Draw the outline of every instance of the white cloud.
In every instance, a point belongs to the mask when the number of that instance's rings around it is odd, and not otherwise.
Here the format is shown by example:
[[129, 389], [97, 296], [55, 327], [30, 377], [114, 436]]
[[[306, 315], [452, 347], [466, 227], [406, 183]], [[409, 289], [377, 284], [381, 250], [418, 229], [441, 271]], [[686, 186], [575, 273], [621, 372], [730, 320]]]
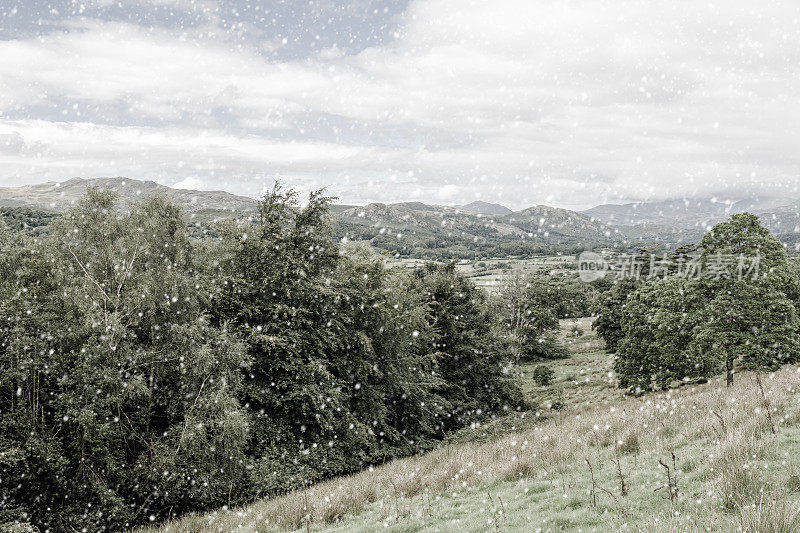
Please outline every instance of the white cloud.
[[745, 189], [784, 186], [784, 194], [795, 194], [800, 157], [795, 148], [800, 138], [800, 4], [786, 0], [760, 5], [742, 1], [704, 4], [694, 2], [584, 1], [567, 2], [419, 0], [408, 6], [397, 41], [350, 56], [330, 48], [303, 60], [279, 63], [206, 27], [182, 33], [115, 22], [73, 21], [69, 32], [20, 41], [0, 41], [0, 135], [20, 135], [26, 150], [0, 149], [2, 182], [115, 174], [158, 179], [166, 183], [202, 183], [257, 195], [266, 179], [281, 174], [302, 185], [327, 185], [346, 202], [430, 197], [455, 203], [482, 198], [518, 206], [547, 202], [582, 208], [605, 200], [720, 193], [740, 196]]
[[258, 195], [265, 183], [271, 183], [278, 175], [322, 187], [328, 185], [324, 180], [312, 179], [315, 174], [340, 175], [357, 166], [367, 164], [377, 165], [401, 157], [396, 151], [315, 141], [304, 142], [278, 141], [252, 136], [239, 136], [223, 132], [198, 132], [192, 129], [105, 126], [89, 123], [57, 123], [42, 121], [0, 121], [0, 165], [4, 178], [10, 183], [58, 180], [73, 176], [124, 176], [140, 179], [154, 179], [170, 185], [174, 183], [203, 183], [206, 189], [226, 189], [239, 194]]

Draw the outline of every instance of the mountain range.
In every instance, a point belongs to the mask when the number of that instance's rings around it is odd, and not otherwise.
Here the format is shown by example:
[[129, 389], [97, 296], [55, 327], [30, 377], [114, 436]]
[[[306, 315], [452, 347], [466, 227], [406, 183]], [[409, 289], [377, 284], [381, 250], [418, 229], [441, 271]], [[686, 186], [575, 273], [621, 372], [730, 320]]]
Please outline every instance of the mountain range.
[[702, 234], [715, 224], [735, 214], [749, 212], [759, 216], [763, 225], [768, 228], [784, 242], [796, 242], [800, 233], [800, 200], [783, 197], [755, 197], [723, 202], [712, 199], [687, 199], [621, 204], [603, 204], [582, 212], [592, 218], [621, 229], [630, 236], [638, 231], [643, 234], [657, 232], [663, 237], [681, 235], [685, 238], [693, 238]]
[[[709, 227], [733, 214], [748, 211], [759, 215], [763, 223], [785, 242], [796, 243], [800, 232], [800, 200], [754, 197], [734, 202], [719, 202], [712, 199], [693, 199], [600, 205], [582, 212], [541, 205], [515, 211], [499, 204], [480, 201], [453, 207], [427, 204], [419, 202], [373, 203], [363, 206], [333, 205], [331, 211], [335, 229], [340, 236], [358, 240], [367, 240], [384, 253], [429, 258], [529, 255], [543, 253], [572, 253], [588, 248], [629, 248], [641, 243], [668, 246], [686, 242], [696, 242]], [[163, 194], [185, 208], [194, 221], [208, 222], [221, 217], [245, 217], [255, 213], [257, 200], [221, 191], [201, 191], [170, 188], [153, 182], [122, 178], [73, 179], [66, 181], [0, 188], [0, 208], [33, 208], [58, 213], [76, 204], [90, 185], [116, 192], [122, 207], [148, 194]]]

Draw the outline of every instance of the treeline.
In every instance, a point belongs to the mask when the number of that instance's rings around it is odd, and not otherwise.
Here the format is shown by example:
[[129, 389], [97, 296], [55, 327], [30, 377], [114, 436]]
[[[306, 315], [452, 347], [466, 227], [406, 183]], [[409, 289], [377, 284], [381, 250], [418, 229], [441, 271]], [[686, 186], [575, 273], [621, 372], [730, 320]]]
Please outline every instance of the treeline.
[[774, 369], [783, 364], [800, 362], [800, 276], [796, 264], [790, 261], [782, 244], [759, 223], [758, 217], [747, 213], [734, 215], [728, 220], [713, 227], [697, 245], [684, 245], [666, 255], [655, 257], [641, 252], [639, 275], [620, 280], [598, 297], [598, 316], [594, 326], [611, 351], [617, 352], [614, 366], [621, 386], [634, 393], [663, 389], [684, 382], [702, 381], [713, 375], [726, 372], [728, 384], [733, 383], [735, 367], [758, 370]]
[[505, 368], [513, 358], [495, 307], [450, 265], [430, 265], [413, 271], [387, 270], [369, 249], [343, 245], [334, 237], [328, 222], [328, 199], [314, 193], [303, 208], [294, 194], [277, 188], [263, 198], [256, 221], [228, 221], [216, 228], [214, 238], [190, 239], [181, 210], [159, 196], [143, 200], [124, 212], [115, 209], [113, 194], [92, 189], [73, 210], [51, 222], [46, 235], [33, 236], [0, 227], [0, 522], [27, 522], [49, 531], [120, 530], [190, 512], [240, 504], [431, 447], [449, 432], [477, 419], [521, 407], [522, 395]]
[[0, 220], [10, 229], [36, 235], [46, 232], [48, 225], [60, 215], [56, 212], [33, 208], [25, 207], [0, 207]]

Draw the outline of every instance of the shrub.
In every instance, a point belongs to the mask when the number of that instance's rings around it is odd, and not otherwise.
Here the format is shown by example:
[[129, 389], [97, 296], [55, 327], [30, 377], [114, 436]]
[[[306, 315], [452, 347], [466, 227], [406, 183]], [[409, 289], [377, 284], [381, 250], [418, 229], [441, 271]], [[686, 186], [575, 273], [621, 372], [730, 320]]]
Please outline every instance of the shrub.
[[527, 352], [523, 358], [524, 360], [547, 359], [564, 359], [570, 356], [569, 350], [557, 336], [553, 333], [546, 333], [536, 340], [529, 343], [527, 347]]
[[555, 375], [555, 373], [551, 368], [544, 365], [539, 365], [534, 368], [532, 376], [533, 380], [540, 386], [546, 386], [551, 384]]

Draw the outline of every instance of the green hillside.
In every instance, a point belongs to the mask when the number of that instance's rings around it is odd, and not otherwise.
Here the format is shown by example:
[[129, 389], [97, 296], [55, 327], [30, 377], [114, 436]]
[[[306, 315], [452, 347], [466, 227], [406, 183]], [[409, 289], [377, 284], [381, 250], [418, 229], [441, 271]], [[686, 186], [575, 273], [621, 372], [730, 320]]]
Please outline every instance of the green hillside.
[[187, 518], [164, 525], [159, 532], [279, 531], [292, 530], [355, 532], [386, 531], [448, 531], [471, 532], [514, 531], [797, 531], [800, 526], [800, 394], [800, 368], [790, 367], [762, 376], [763, 396], [754, 374], [741, 374], [730, 390], [719, 379], [635, 398], [625, 398], [616, 386], [609, 356], [591, 330], [588, 319], [562, 321], [562, 334], [570, 346], [572, 357], [550, 364], [556, 373], [553, 383], [542, 387], [531, 380], [533, 364], [522, 366], [528, 397], [539, 406], [536, 410], [508, 416], [452, 436], [450, 444], [427, 454], [394, 461], [355, 475], [332, 480], [270, 500], [259, 501], [247, 507]]
[[[530, 257], [560, 254], [572, 255], [587, 249], [605, 248], [628, 250], [644, 244], [670, 248], [689, 242], [695, 242], [706, 230], [709, 224], [725, 217], [732, 207], [708, 201], [685, 202], [680, 201], [649, 204], [603, 205], [581, 212], [540, 205], [514, 212], [500, 205], [477, 201], [464, 206], [450, 207], [414, 202], [403, 202], [391, 204], [372, 203], [365, 206], [331, 205], [330, 220], [338, 237], [367, 242], [385, 256], [434, 260]], [[255, 214], [256, 200], [220, 191], [202, 191], [175, 189], [152, 182], [125, 178], [72, 179], [66, 181], [0, 188], [0, 208], [17, 209], [12, 218], [34, 218], [35, 227], [45, 226], [54, 215], [72, 207], [91, 185], [118, 194], [118, 204], [124, 207], [145, 196], [157, 194], [167, 197], [183, 208], [195, 237], [215, 232], [214, 223], [227, 218], [246, 218]], [[795, 205], [777, 206], [763, 202], [757, 205], [737, 205], [737, 212], [747, 207], [754, 208], [762, 223], [792, 249], [797, 249], [800, 223]], [[19, 210], [33, 210], [37, 216], [20, 214]], [[20, 225], [12, 221], [11, 226], [16, 228]], [[50, 213], [42, 217], [39, 212]]]

